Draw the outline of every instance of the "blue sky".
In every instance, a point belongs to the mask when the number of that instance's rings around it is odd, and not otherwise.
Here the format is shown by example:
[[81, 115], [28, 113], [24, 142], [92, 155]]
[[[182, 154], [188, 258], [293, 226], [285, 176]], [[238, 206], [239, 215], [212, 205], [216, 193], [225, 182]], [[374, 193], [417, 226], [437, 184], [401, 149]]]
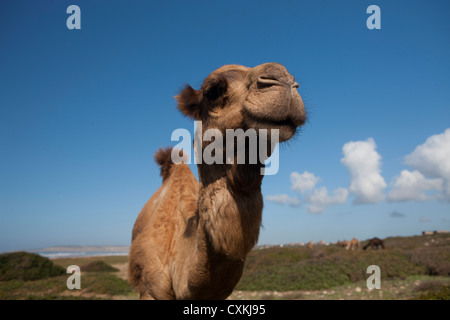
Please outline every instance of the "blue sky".
[[[169, 1], [0, 1], [0, 251], [40, 248], [53, 245], [129, 245], [133, 224], [141, 208], [162, 183], [152, 155], [161, 146], [171, 145], [170, 137], [173, 130], [184, 127], [193, 133], [193, 123], [178, 112], [173, 98], [186, 82], [197, 88], [209, 73], [225, 64], [235, 63], [252, 67], [265, 62], [282, 62], [295, 77], [311, 118], [294, 141], [281, 146], [279, 173], [264, 178], [262, 188], [265, 199], [260, 244], [379, 237], [420, 234], [424, 230], [450, 229], [450, 127], [450, 26], [448, 1], [321, 0], [309, 1]], [[68, 30], [66, 8], [73, 3], [81, 8], [81, 30]], [[381, 8], [381, 30], [368, 30], [366, 8], [373, 3]]]

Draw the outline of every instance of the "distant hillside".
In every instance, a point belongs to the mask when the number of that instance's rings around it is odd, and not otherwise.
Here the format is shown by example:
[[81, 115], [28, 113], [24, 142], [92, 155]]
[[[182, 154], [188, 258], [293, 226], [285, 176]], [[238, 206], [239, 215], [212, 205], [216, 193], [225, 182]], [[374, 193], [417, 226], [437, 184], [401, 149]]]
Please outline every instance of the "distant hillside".
[[39, 256], [39, 255], [26, 252], [13, 252], [0, 255], [0, 281], [21, 280], [34, 280], [57, 276], [65, 274], [66, 271], [63, 267], [56, 265], [50, 260], [44, 257]]
[[[280, 291], [297, 290], [313, 290], [324, 289], [351, 283], [367, 279], [366, 271], [368, 266], [375, 265], [380, 266], [382, 279], [404, 279], [409, 276], [422, 275], [450, 276], [450, 234], [436, 234], [432, 235], [405, 237], [390, 237], [383, 240], [387, 249], [371, 250], [373, 249], [348, 251], [333, 244], [329, 245], [317, 245], [309, 249], [304, 246], [277, 246], [255, 250], [250, 253], [245, 264], [243, 276], [236, 289], [256, 291], [263, 290], [276, 290]], [[361, 245], [365, 245], [368, 241], [363, 241]]]

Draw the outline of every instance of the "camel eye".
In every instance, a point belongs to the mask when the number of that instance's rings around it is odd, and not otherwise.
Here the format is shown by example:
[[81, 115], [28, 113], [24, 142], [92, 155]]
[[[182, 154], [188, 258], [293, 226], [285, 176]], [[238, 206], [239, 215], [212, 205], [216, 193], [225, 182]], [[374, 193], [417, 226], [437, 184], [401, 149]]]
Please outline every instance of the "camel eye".
[[223, 88], [220, 86], [214, 86], [209, 89], [205, 91], [203, 95], [208, 99], [211, 100], [215, 100], [221, 96], [223, 95]]
[[210, 101], [214, 101], [220, 97], [221, 97], [226, 93], [228, 85], [227, 79], [225, 77], [221, 76], [217, 76], [211, 79], [207, 79], [202, 87], [203, 89], [203, 95], [206, 99]]

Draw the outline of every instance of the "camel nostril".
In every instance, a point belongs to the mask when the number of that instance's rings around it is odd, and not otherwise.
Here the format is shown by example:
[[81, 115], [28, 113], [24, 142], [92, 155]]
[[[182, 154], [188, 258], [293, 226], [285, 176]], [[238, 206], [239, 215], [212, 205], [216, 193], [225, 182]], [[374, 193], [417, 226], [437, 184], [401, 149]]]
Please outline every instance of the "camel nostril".
[[295, 88], [299, 88], [299, 85], [296, 81], [292, 86]]

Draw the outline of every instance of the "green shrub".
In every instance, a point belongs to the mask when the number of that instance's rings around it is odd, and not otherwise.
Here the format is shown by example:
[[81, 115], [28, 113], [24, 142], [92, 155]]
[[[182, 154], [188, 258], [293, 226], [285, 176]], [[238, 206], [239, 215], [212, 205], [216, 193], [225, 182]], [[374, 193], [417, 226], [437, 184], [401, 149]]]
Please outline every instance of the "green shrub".
[[94, 261], [86, 264], [80, 267], [81, 272], [115, 272], [119, 271], [118, 269], [111, 266], [103, 261], [99, 260], [98, 261]]
[[382, 280], [401, 279], [416, 275], [433, 275], [450, 276], [450, 235], [437, 235], [428, 237], [419, 236], [386, 238], [386, 249], [374, 250], [369, 249], [350, 251], [334, 246], [318, 246], [308, 249], [302, 246], [286, 247], [274, 247], [263, 249], [253, 250], [247, 258], [242, 278], [237, 286], [236, 290], [273, 290], [280, 291], [325, 289], [349, 283], [364, 281], [370, 276], [365, 272], [370, 265], [376, 265], [380, 267]]
[[450, 286], [446, 285], [448, 286], [443, 286], [439, 288], [426, 293], [418, 297], [419, 300], [450, 300]]
[[57, 295], [67, 290], [66, 283], [66, 276], [58, 276], [56, 277], [47, 278], [43, 279], [26, 281], [20, 280], [13, 280], [5, 281], [0, 283], [0, 300], [8, 300], [27, 299], [31, 299], [30, 297], [34, 295], [37, 297], [43, 297], [41, 298], [49, 297], [53, 295]]
[[408, 255], [411, 261], [419, 265], [422, 265], [425, 269], [426, 274], [431, 275], [450, 276], [450, 247], [436, 248], [432, 248], [420, 247], [415, 249], [408, 252]]
[[0, 255], [0, 281], [21, 280], [32, 280], [43, 279], [60, 275], [65, 274], [65, 269], [56, 265], [49, 259], [36, 254], [24, 252], [14, 252], [10, 253], [7, 253]]
[[414, 288], [414, 292], [434, 291], [438, 289], [444, 285], [442, 280], [428, 280], [422, 282]]
[[85, 288], [87, 292], [94, 293], [112, 295], [126, 295], [133, 292], [133, 291], [129, 284], [124, 280], [114, 275], [108, 274], [96, 274], [94, 277], [94, 275], [82, 278], [81, 288]]

